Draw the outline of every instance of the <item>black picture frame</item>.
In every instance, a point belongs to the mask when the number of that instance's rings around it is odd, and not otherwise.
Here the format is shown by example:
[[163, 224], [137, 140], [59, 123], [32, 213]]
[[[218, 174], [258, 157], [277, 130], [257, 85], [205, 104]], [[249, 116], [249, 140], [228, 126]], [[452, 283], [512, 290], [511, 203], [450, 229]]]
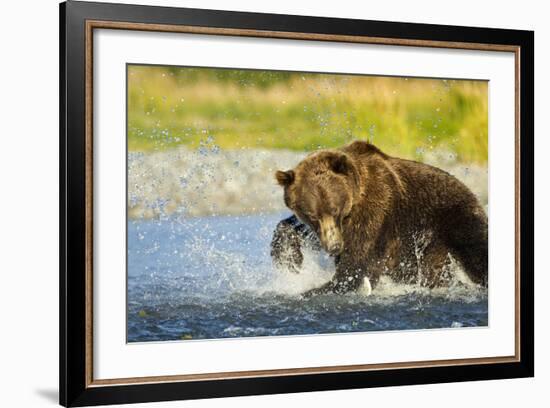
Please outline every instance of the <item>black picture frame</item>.
[[[358, 20], [161, 7], [69, 1], [60, 5], [60, 260], [60, 403], [65, 406], [78, 406], [237, 396], [375, 387], [527, 377], [534, 377], [534, 33], [530, 31]], [[522, 143], [516, 151], [520, 177], [516, 193], [521, 199], [519, 218], [519, 241], [521, 252], [516, 264], [520, 267], [519, 292], [518, 361], [475, 364], [445, 365], [377, 370], [315, 373], [290, 375], [134, 384], [105, 384], [98, 386], [89, 383], [87, 369], [87, 310], [90, 301], [85, 272], [87, 259], [87, 226], [86, 156], [88, 152], [86, 142], [86, 23], [93, 20], [99, 21], [192, 26], [261, 31], [378, 38], [493, 45], [518, 47], [519, 62], [518, 94], [519, 130]]]

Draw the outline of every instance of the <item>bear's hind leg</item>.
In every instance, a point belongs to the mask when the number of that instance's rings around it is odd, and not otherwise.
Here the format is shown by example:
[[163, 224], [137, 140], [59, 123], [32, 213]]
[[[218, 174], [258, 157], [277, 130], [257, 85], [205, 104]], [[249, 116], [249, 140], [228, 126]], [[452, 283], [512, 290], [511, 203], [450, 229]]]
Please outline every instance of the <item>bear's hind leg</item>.
[[470, 244], [465, 244], [454, 248], [453, 254], [462, 265], [465, 272], [471, 280], [475, 283], [486, 287], [488, 284], [488, 249], [486, 240]]
[[431, 289], [448, 285], [451, 277], [449, 273], [450, 262], [449, 253], [451, 252], [448, 247], [440, 243], [434, 243], [427, 248], [425, 253], [420, 262], [419, 281], [420, 285]]
[[479, 207], [471, 211], [459, 213], [455, 219], [457, 223], [449, 230], [448, 242], [451, 250], [451, 254], [459, 261], [468, 277], [475, 283], [486, 287], [488, 283], [488, 233], [487, 218], [482, 209]]

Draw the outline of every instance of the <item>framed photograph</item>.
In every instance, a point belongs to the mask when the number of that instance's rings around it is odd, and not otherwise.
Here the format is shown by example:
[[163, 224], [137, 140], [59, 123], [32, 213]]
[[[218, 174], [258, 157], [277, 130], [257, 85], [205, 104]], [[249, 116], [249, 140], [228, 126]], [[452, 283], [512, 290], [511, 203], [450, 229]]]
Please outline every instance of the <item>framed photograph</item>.
[[60, 194], [60, 404], [77, 406], [524, 377], [534, 376], [533, 293], [534, 153], [534, 32], [525, 31], [68, 1], [60, 5]]

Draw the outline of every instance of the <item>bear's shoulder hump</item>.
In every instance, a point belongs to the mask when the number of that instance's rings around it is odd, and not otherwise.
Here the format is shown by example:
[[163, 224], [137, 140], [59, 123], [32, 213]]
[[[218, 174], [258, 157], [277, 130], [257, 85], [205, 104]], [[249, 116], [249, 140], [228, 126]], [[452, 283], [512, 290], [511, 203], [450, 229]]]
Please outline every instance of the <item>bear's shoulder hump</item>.
[[389, 157], [376, 146], [366, 141], [356, 140], [341, 149], [345, 152], [352, 155], [364, 155], [377, 154], [385, 158]]

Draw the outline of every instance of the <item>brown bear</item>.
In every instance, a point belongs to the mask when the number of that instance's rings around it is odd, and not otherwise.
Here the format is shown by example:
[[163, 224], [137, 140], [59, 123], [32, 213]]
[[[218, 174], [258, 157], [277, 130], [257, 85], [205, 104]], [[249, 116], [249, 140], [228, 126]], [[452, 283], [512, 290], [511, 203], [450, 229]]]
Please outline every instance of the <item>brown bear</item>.
[[271, 254], [276, 264], [285, 266], [298, 273], [303, 258], [302, 247], [307, 246], [324, 250], [334, 257], [336, 273], [328, 283], [307, 292], [303, 296], [327, 293], [343, 293], [359, 289], [366, 277], [374, 289], [381, 275], [386, 274], [396, 281], [416, 283], [430, 288], [444, 285], [451, 256], [461, 264], [465, 272], [474, 283], [486, 286], [488, 281], [488, 219], [476, 197], [463, 183], [443, 170], [421, 163], [389, 156], [370, 143], [356, 141], [339, 149], [321, 150], [309, 155], [292, 170], [276, 172], [276, 179], [284, 189], [285, 204], [295, 215], [279, 223], [273, 237]]

